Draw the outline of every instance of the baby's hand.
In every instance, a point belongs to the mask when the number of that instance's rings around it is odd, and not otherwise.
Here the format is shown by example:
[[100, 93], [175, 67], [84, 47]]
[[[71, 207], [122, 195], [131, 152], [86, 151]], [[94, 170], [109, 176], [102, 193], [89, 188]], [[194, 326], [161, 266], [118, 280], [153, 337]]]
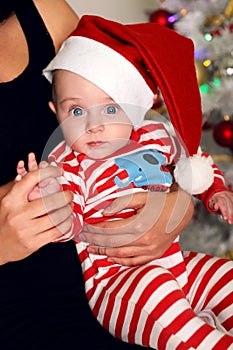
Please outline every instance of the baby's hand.
[[[31, 192], [28, 196], [28, 200], [31, 201], [60, 191], [60, 185], [57, 179], [55, 178], [47, 178], [39, 183]], [[26, 170], [25, 166], [24, 161], [20, 160], [17, 165], [17, 175], [15, 179], [16, 182], [21, 180], [27, 173], [31, 171], [36, 170], [39, 168], [44, 168], [48, 166], [49, 164], [45, 161], [41, 161], [38, 166], [38, 164], [34, 153], [29, 153], [28, 156], [28, 171]]]
[[213, 195], [209, 202], [209, 205], [210, 209], [217, 211], [220, 211], [222, 216], [229, 224], [233, 224], [233, 192], [229, 191], [220, 191], [222, 192], [218, 192]]

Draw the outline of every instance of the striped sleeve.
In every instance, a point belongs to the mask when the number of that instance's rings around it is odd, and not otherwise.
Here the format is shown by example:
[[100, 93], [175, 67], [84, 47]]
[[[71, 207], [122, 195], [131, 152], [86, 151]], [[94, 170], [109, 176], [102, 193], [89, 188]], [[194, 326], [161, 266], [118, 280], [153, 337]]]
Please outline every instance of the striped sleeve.
[[170, 164], [174, 164], [181, 156], [181, 155], [185, 154], [185, 150], [177, 136], [174, 135], [169, 132], [164, 123], [160, 122], [155, 122], [151, 123], [151, 121], [144, 121], [143, 127], [133, 132], [132, 137], [133, 141], [138, 142], [142, 147], [155, 150], [162, 153], [166, 157], [166, 161], [167, 165]]
[[[212, 184], [207, 190], [200, 194], [195, 196], [197, 198], [201, 200], [205, 206], [208, 211], [215, 214], [217, 213], [218, 215], [218, 212], [211, 210], [209, 206], [209, 202], [211, 198], [215, 193], [229, 190], [226, 186], [223, 172], [219, 169], [217, 165], [213, 162], [212, 166], [214, 173], [214, 180]], [[201, 152], [201, 155], [206, 158], [211, 157], [208, 153], [204, 152]]]

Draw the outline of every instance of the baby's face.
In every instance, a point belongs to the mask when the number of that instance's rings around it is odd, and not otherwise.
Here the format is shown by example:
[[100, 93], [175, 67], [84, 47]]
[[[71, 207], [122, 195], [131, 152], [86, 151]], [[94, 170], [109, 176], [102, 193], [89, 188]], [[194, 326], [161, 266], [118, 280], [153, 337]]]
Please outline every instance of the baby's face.
[[108, 95], [95, 85], [86, 79], [72, 72], [64, 70], [59, 70], [54, 73], [54, 82], [55, 102], [54, 106], [57, 117], [61, 125], [66, 142], [71, 146], [74, 151], [86, 154], [93, 158], [103, 158], [115, 152], [128, 144], [132, 130], [132, 124], [124, 112]]

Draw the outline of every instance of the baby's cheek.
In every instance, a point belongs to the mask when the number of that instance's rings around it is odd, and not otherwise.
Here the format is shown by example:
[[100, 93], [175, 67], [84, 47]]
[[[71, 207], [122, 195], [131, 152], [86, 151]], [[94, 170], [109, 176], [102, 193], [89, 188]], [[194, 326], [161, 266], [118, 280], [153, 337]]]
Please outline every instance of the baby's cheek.
[[85, 134], [85, 129], [81, 122], [79, 124], [77, 120], [76, 122], [72, 122], [63, 124], [62, 127], [63, 134], [67, 144], [73, 148], [72, 145], [73, 145], [80, 142], [80, 138]]

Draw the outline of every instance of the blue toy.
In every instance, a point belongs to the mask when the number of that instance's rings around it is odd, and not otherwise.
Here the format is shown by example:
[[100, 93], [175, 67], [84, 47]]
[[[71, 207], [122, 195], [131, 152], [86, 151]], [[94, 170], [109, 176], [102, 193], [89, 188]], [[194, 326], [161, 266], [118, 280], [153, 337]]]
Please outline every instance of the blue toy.
[[120, 157], [116, 158], [115, 162], [118, 167], [123, 169], [127, 171], [128, 175], [128, 180], [121, 180], [117, 175], [114, 179], [117, 186], [121, 188], [128, 186], [132, 182], [137, 187], [145, 186], [150, 185], [156, 184], [170, 186], [172, 183], [172, 177], [170, 173], [161, 169], [161, 166], [165, 164], [166, 158], [162, 153], [152, 150], [143, 150], [137, 152]]

